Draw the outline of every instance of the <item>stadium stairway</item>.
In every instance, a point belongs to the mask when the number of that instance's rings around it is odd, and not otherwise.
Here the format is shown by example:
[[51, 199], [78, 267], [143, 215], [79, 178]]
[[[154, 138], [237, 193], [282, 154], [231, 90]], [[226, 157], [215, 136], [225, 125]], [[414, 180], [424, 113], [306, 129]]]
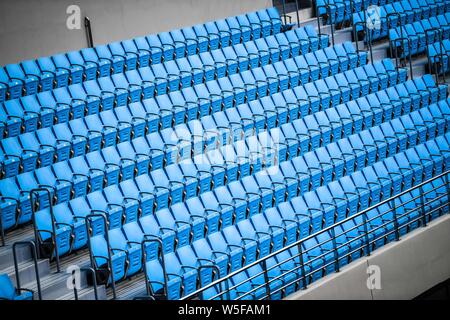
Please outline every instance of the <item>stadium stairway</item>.
[[[77, 294], [77, 299], [95, 299], [95, 292], [92, 282], [93, 279], [88, 269], [91, 265], [89, 248], [82, 247], [59, 259], [59, 267], [61, 272], [57, 272], [57, 264], [53, 256], [52, 260], [46, 259], [38, 259], [37, 264], [40, 277], [42, 297], [44, 299], [75, 299]], [[36, 271], [33, 261], [32, 249], [25, 244], [17, 245], [17, 257], [20, 276], [20, 285], [16, 283], [15, 277], [13, 252], [12, 248], [13, 244], [31, 240], [35, 238], [33, 226], [28, 223], [20, 226], [12, 231], [8, 231], [5, 236], [5, 246], [0, 247], [0, 274], [8, 274], [17, 287], [31, 289], [37, 292], [37, 286], [35, 276]], [[128, 299], [141, 298], [145, 296], [147, 292], [146, 284], [146, 274], [141, 271], [129, 276], [125, 280], [116, 282], [114, 291], [110, 284], [101, 284], [97, 286], [97, 291], [98, 299]], [[320, 139], [325, 140], [323, 147], [344, 140], [354, 141], [356, 134], [362, 132], [362, 122], [373, 118], [380, 117], [380, 111], [375, 112], [371, 116], [367, 110], [365, 112], [361, 111], [361, 114], [365, 114], [364, 118], [349, 124], [348, 125], [357, 131], [347, 132], [345, 137], [336, 137], [337, 141], [332, 141], [326, 140], [327, 131], [322, 127], [316, 132], [320, 132]], [[329, 36], [330, 42], [333, 37], [335, 45], [354, 40], [352, 29], [351, 27], [344, 27], [338, 30], [334, 30], [332, 38], [332, 28], [328, 25], [321, 25], [320, 32]], [[422, 55], [413, 56], [411, 63], [404, 66], [407, 71], [402, 73], [413, 74], [413, 79], [419, 79], [424, 75], [428, 73], [427, 67], [428, 59]], [[372, 51], [373, 62], [369, 54], [367, 56], [369, 65], [389, 57], [389, 43], [385, 40], [381, 40], [373, 44]], [[345, 160], [365, 164], [358, 168], [354, 174], [356, 174], [362, 170], [370, 171], [369, 167], [377, 165], [371, 157], [374, 156], [368, 153], [363, 155], [359, 155], [352, 160]], [[76, 293], [67, 283], [71, 280], [70, 276], [74, 265], [81, 266], [80, 288]], [[318, 32], [317, 25], [317, 19], [304, 11], [301, 15], [302, 21], [299, 23], [300, 27], [310, 26]], [[302, 157], [306, 159], [312, 154], [320, 148], [311, 141], [313, 147], [301, 155], [288, 157], [285, 161], [279, 161], [278, 166], [286, 165], [289, 161]], [[267, 207], [265, 212], [269, 210], [281, 212], [288, 209], [288, 199], [279, 200]], [[278, 114], [275, 129], [282, 123], [295, 123], [295, 119], [287, 118], [288, 120], [281, 121], [281, 114]], [[271, 298], [281, 298], [291, 293], [294, 287], [284, 288], [283, 295], [276, 294]], [[312, 201], [310, 207], [313, 208], [314, 198], [314, 188], [303, 194], [304, 197], [311, 197]], [[240, 222], [249, 221], [250, 218], [241, 220], [234, 218], [233, 222], [227, 227], [231, 230]], [[405, 150], [400, 147], [395, 151], [389, 152], [389, 157], [397, 156], [402, 157], [401, 153]], [[234, 181], [243, 181], [242, 178], [238, 180], [235, 178], [221, 183], [226, 186], [232, 185]], [[388, 118], [383, 118], [383, 122], [395, 121], [401, 114]], [[213, 297], [217, 293], [210, 289], [203, 298]], [[252, 171], [253, 176], [258, 173], [258, 170], [266, 170], [265, 166], [257, 169], [253, 166]], [[190, 284], [186, 282], [184, 287], [185, 293], [194, 291], [196, 289], [187, 290]], [[445, 99], [442, 95], [442, 87], [435, 87], [439, 92], [440, 100]], [[353, 42], [354, 47], [356, 44], [360, 48], [364, 48], [364, 42], [360, 41], [357, 43]], [[391, 143], [399, 146], [407, 140], [399, 140]], [[176, 232], [178, 243], [182, 242], [181, 232]], [[253, 249], [249, 249], [247, 263], [251, 260]], [[220, 184], [208, 192], [214, 192], [214, 190], [222, 190]], [[410, 111], [400, 113], [406, 116], [410, 112], [420, 112], [412, 109]], [[173, 207], [176, 203], [172, 197], [171, 202], [167, 205]], [[319, 100], [323, 101], [326, 94], [320, 93]], [[323, 186], [316, 183], [315, 188], [324, 188], [327, 184]], [[330, 109], [337, 109], [336, 106], [330, 102]], [[238, 279], [232, 279], [231, 286], [240, 280]], [[311, 279], [316, 279], [319, 273], [314, 273]], [[326, 177], [318, 178], [315, 176], [316, 181], [322, 179], [328, 181]], [[220, 234], [220, 232], [206, 235], [209, 237]], [[176, 294], [172, 294], [171, 298], [181, 298]], [[302, 114], [302, 119], [313, 116]], [[255, 294], [254, 298], [265, 295], [259, 291], [259, 296]], [[165, 163], [161, 166], [166, 168], [171, 163]], [[320, 231], [322, 226], [318, 226], [314, 231]], [[197, 194], [192, 199], [198, 198], [203, 194]], [[433, 140], [434, 136], [430, 135], [427, 139]], [[364, 128], [366, 131], [371, 127], [365, 125]], [[446, 132], [438, 131], [441, 136]], [[295, 21], [295, 13], [292, 17], [292, 21]], [[253, 217], [261, 216], [257, 212]], [[127, 178], [122, 178], [122, 182], [127, 181]], [[388, 97], [394, 100], [395, 95]], [[427, 143], [423, 139], [420, 144]], [[317, 112], [319, 113], [328, 110], [326, 109]], [[312, 179], [312, 173], [307, 174]], [[262, 246], [257, 249], [262, 252]], [[246, 137], [244, 133], [245, 139], [251, 139], [250, 137]], [[350, 99], [349, 104], [355, 99]], [[240, 288], [245, 291], [250, 289]], [[379, 127], [379, 123], [373, 127]], [[245, 132], [245, 126], [241, 129]], [[345, 175], [340, 178], [346, 179]], [[129, 180], [135, 179], [131, 176]], [[394, 86], [397, 84], [392, 84], [389, 86]], [[236, 293], [236, 298], [240, 293]], [[269, 95], [273, 96], [272, 91]], [[34, 87], [31, 87], [33, 93]], [[387, 93], [389, 89], [385, 88]], [[346, 174], [350, 175], [351, 171]], [[160, 209], [165, 210], [162, 206]], [[342, 132], [346, 132], [343, 128]], [[213, 152], [213, 149], [208, 152]], [[333, 222], [327, 221], [332, 224]]]

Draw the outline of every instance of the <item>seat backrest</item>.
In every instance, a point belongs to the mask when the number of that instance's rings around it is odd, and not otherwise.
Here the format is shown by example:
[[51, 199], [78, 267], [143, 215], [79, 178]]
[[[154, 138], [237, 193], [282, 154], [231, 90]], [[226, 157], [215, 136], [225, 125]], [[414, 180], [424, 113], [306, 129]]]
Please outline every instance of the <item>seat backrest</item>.
[[7, 274], [0, 274], [0, 299], [2, 299], [13, 300], [15, 296], [16, 291], [11, 280]]

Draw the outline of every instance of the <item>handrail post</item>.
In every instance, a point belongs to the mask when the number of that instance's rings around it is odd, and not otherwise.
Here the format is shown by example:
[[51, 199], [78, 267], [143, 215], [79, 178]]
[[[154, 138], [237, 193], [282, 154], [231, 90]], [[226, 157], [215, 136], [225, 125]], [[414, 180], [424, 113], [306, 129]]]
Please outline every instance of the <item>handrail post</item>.
[[[330, 25], [332, 40], [332, 44], [334, 47], [335, 43], [334, 28], [335, 27], [334, 25], [336, 18], [335, 20], [335, 16], [336, 14], [337, 16], [337, 6], [334, 4], [327, 4], [326, 7], [327, 10], [329, 10], [329, 14], [331, 21]], [[334, 16], [333, 14], [332, 16], [332, 12], [331, 7], [335, 7], [335, 12], [336, 12]]]
[[335, 272], [339, 272], [340, 271], [339, 264], [339, 257], [336, 240], [335, 229], [333, 226], [330, 231], [331, 231], [332, 241], [334, 258], [335, 262]]
[[267, 297], [270, 301], [271, 297], [270, 286], [269, 282], [269, 278], [267, 268], [267, 264], [266, 260], [263, 260], [262, 262], [264, 275], [265, 285], [267, 293]]
[[400, 237], [399, 224], [398, 220], [396, 206], [394, 198], [391, 202], [391, 209], [393, 212], [394, 227], [395, 231], [395, 235], [396, 241], [400, 241]]
[[353, 25], [354, 20], [353, 17], [354, 12], [355, 14], [355, 10], [354, 1], [352, 0], [348, 1], [350, 2], [350, 19], [349, 21], [350, 25]]
[[95, 271], [92, 267], [85, 267], [80, 269], [82, 270], [80, 271], [86, 271], [90, 273], [92, 273], [91, 274], [93, 281], [94, 296], [96, 301], [98, 300], [98, 288], [96, 276]]
[[[422, 187], [439, 179], [445, 179], [447, 186], [447, 193], [450, 198], [450, 188], [449, 179], [450, 169], [446, 171], [438, 174], [431, 178], [402, 191], [367, 208], [361, 210], [357, 213], [331, 225], [332, 226], [325, 227], [320, 231], [309, 235], [290, 244], [286, 244], [283, 248], [276, 250], [257, 260], [244, 266], [238, 270], [231, 272], [222, 278], [214, 281], [181, 298], [181, 300], [188, 300], [199, 296], [201, 292], [216, 286], [221, 282], [231, 279], [238, 274], [255, 266], [263, 266], [263, 270], [258, 275], [264, 275], [265, 283], [260, 285], [260, 287], [267, 286], [270, 282], [283, 276], [284, 274], [292, 272], [294, 270], [283, 270], [279, 276], [269, 279], [267, 264], [268, 259], [274, 258], [282, 252], [298, 247], [298, 253], [292, 253], [290, 259], [294, 259], [295, 269], [302, 269], [304, 282], [304, 289], [306, 289], [306, 281], [305, 264], [303, 260], [302, 243], [311, 239], [316, 238], [318, 234], [322, 234], [332, 232], [336, 232], [337, 227], [362, 216], [364, 230], [364, 234], [362, 234], [360, 219], [351, 230], [356, 229], [359, 234], [358, 239], [365, 237], [365, 243], [361, 243], [359, 249], [364, 251], [364, 246], [367, 247], [366, 255], [370, 257], [371, 245], [369, 234], [369, 229], [372, 233], [375, 229], [383, 228], [387, 224], [393, 224], [392, 219], [383, 219], [383, 226], [376, 226], [370, 229], [370, 221], [383, 216], [392, 212], [392, 207], [388, 210], [372, 218], [367, 214], [378, 208], [382, 208], [386, 204], [390, 205], [391, 202], [405, 195], [420, 189], [420, 193], [422, 204], [422, 210], [424, 207], [424, 197]], [[336, 238], [336, 234], [333, 234], [333, 238], [325, 240], [316, 244], [311, 250], [318, 247], [321, 247], [324, 243], [329, 242], [334, 238]], [[402, 216], [395, 211], [396, 227], [397, 232], [400, 230], [398, 220]], [[348, 240], [345, 244], [340, 244], [340, 246], [347, 245], [355, 240]], [[269, 293], [265, 298], [271, 298], [270, 288], [267, 288]], [[423, 209], [422, 214], [425, 221], [426, 215]], [[330, 250], [326, 250], [324, 254], [330, 255]], [[444, 207], [450, 205], [448, 200]], [[295, 259], [298, 254], [300, 262]], [[337, 248], [337, 240], [333, 248]], [[411, 201], [420, 197], [415, 196]], [[382, 237], [387, 237], [385, 233]], [[300, 279], [294, 281], [298, 283]], [[308, 263], [310, 260], [306, 257]], [[416, 207], [420, 207], [417, 203]]]
[[421, 207], [422, 225], [424, 227], [428, 226], [427, 225], [427, 221], [425, 209], [425, 201], [423, 193], [423, 189], [421, 185], [419, 188], [420, 195]]
[[409, 37], [407, 40], [408, 44], [408, 56], [409, 60], [410, 74], [411, 80], [414, 79], [413, 73], [412, 60], [412, 52], [411, 54], [412, 48], [412, 41]]
[[371, 63], [374, 63], [373, 55], [372, 40], [372, 32], [369, 30], [368, 34], [367, 32], [368, 38], [368, 47], [370, 55], [370, 59]]
[[[201, 270], [205, 268], [209, 268], [213, 270], [213, 278], [211, 279], [214, 279], [214, 272], [219, 278], [220, 272], [219, 268], [215, 265], [211, 264], [212, 265], [200, 265], [198, 268], [198, 278], [201, 286], [203, 286], [202, 282], [201, 281]], [[203, 290], [200, 294], [200, 299], [203, 300], [204, 300], [204, 292]], [[220, 282], [220, 293], [222, 293], [222, 282]], [[227, 294], [229, 294], [229, 290], [228, 285], [226, 289]], [[220, 297], [221, 300], [223, 300], [223, 294], [221, 294]], [[227, 283], [229, 282], [225, 281], [227, 285]]]
[[445, 181], [447, 194], [447, 201], [449, 204], [449, 208], [447, 210], [449, 214], [450, 212], [450, 183], [449, 179], [448, 174], [445, 174], [445, 179], [444, 177]]
[[356, 28], [359, 23], [353, 23], [352, 26], [353, 36], [355, 41], [356, 51], [359, 56], [359, 46], [358, 41], [359, 43], [358, 34]]
[[93, 41], [92, 30], [91, 25], [90, 18], [86, 16], [84, 19], [84, 23], [86, 34], [88, 45], [88, 47], [92, 48], [94, 46]]
[[295, 0], [296, 13], [297, 23], [297, 27], [300, 27], [299, 9], [298, 0]]
[[[39, 243], [39, 239], [37, 227], [35, 213], [36, 215], [35, 208], [33, 199], [33, 195], [37, 193], [39, 199], [39, 192], [46, 192], [48, 198], [49, 204], [48, 210], [49, 208], [50, 215], [52, 222], [52, 233], [51, 238], [54, 245], [54, 250], [56, 263], [57, 273], [60, 273], [60, 262], [59, 251], [56, 234], [56, 220], [53, 211], [53, 207], [51, 195], [50, 191], [46, 188], [35, 188], [30, 191], [30, 199], [32, 215], [33, 223], [35, 238], [36, 243]], [[51, 254], [50, 257], [51, 260]]]
[[286, 13], [285, 0], [282, 0], [282, 6], [284, 21], [285, 26], [287, 23], [286, 17]]
[[321, 18], [319, 13], [319, 9], [321, 8], [325, 8], [325, 6], [316, 6], [317, 25], [318, 27], [318, 38], [321, 38], [322, 35], [321, 30], [320, 18]]
[[[391, 27], [391, 18], [392, 16], [396, 16], [398, 20], [397, 20], [399, 25], [401, 25], [401, 16], [400, 14], [396, 12], [393, 12], [388, 14], [387, 13], [386, 20], [388, 31]], [[388, 37], [389, 47], [391, 57], [393, 57], [392, 41], [390, 35], [389, 31], [388, 33]], [[395, 57], [396, 67], [398, 71], [399, 66], [398, 59], [397, 61], [398, 56], [396, 48], [395, 49]], [[402, 39], [403, 37], [403, 30], [404, 29], [400, 28], [401, 36]]]
[[[445, 77], [446, 71], [444, 68], [444, 54], [445, 50], [443, 46], [443, 33], [442, 29], [434, 28], [425, 31], [425, 36], [426, 40], [427, 50], [428, 52], [428, 47], [430, 44], [428, 41], [427, 33], [430, 32], [436, 33], [437, 32], [439, 46], [439, 50], [438, 54], [440, 58], [439, 63], [434, 63], [436, 83], [440, 83], [440, 75], [442, 75], [442, 83], [446, 83], [446, 81]], [[427, 51], [428, 64], [429, 64], [430, 73], [432, 72], [432, 68], [430, 56], [429, 55]], [[438, 68], [438, 64], [440, 65], [441, 69], [440, 71]], [[447, 56], [447, 60], [448, 60], [448, 54]], [[446, 63], [449, 64], [449, 61]]]
[[363, 11], [364, 22], [365, 30], [365, 38], [370, 56], [371, 63], [373, 63], [373, 59], [372, 40], [372, 30], [367, 27], [367, 9], [366, 7]]
[[37, 251], [35, 243], [32, 241], [18, 241], [20, 242], [15, 242], [12, 247], [13, 253], [14, 266], [16, 279], [16, 287], [21, 288], [19, 269], [18, 265], [16, 248], [20, 245], [25, 245], [30, 247], [31, 249], [34, 264], [36, 281], [39, 300], [42, 300], [42, 295], [39, 270], [37, 259]]
[[5, 246], [5, 230], [3, 228], [3, 216], [4, 215], [0, 214], [0, 234], [1, 242], [1, 246]]
[[[111, 288], [113, 292], [113, 300], [117, 299], [115, 287], [114, 271], [112, 263], [111, 247], [110, 244], [108, 230], [108, 223], [107, 219], [105, 215], [101, 213], [89, 213], [85, 218], [85, 223], [87, 232], [88, 240], [88, 244], [91, 267], [96, 271], [96, 265], [95, 260], [92, 253], [92, 248], [90, 239], [92, 235], [91, 220], [96, 217], [101, 218], [103, 222], [104, 226], [104, 230], [105, 234], [104, 234], [107, 245], [108, 257], [108, 262], [107, 262], [109, 274], [108, 278], [111, 277]], [[96, 278], [96, 272], [95, 275]]]

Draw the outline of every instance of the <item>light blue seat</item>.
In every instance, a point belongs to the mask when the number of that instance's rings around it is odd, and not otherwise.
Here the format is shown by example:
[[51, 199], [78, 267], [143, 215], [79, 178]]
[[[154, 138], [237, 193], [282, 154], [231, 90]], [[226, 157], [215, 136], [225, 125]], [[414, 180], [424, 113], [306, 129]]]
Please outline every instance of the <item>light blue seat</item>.
[[1, 274], [0, 277], [0, 284], [1, 289], [0, 294], [0, 300], [33, 300], [33, 291], [28, 289], [22, 288], [15, 288], [11, 280], [7, 274]]

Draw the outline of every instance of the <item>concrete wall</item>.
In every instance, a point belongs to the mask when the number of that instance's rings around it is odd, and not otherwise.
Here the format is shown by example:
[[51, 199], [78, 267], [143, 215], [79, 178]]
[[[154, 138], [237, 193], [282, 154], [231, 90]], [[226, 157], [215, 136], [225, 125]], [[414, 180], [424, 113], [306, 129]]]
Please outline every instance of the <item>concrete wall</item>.
[[81, 30], [69, 30], [66, 26], [67, 15], [66, 10], [69, 5], [78, 5], [81, 10], [81, 17], [88, 16], [91, 20], [93, 31], [93, 37], [95, 45], [178, 28], [255, 10], [273, 5], [271, 0], [0, 0], [0, 65], [17, 62], [23, 60], [82, 48], [87, 46], [85, 31], [83, 25]]
[[[391, 299], [410, 299], [414, 298], [450, 277], [450, 214], [431, 223], [428, 227], [418, 229], [402, 238], [401, 241], [392, 243], [373, 252], [371, 256], [355, 261], [339, 271], [318, 281], [305, 290], [295, 293], [288, 297], [289, 300], [332, 299], [386, 300]], [[368, 289], [367, 282], [369, 276], [367, 269], [369, 265], [375, 265], [380, 267], [381, 289]]]

